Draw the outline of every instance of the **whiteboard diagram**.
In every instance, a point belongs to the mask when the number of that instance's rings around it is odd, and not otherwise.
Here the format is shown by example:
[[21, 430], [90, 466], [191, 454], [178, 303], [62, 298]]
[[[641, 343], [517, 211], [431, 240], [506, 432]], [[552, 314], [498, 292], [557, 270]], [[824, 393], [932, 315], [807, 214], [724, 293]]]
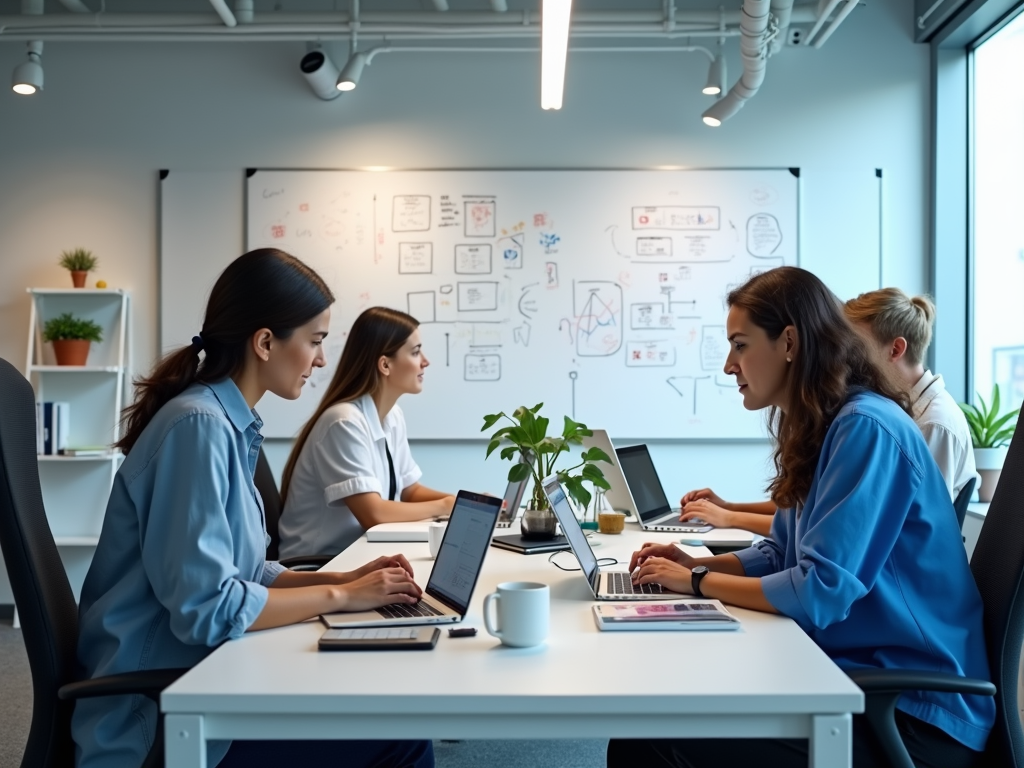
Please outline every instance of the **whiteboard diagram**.
[[725, 293], [754, 275], [783, 264], [798, 264], [799, 178], [789, 169], [716, 171], [257, 171], [247, 179], [247, 248], [276, 247], [294, 254], [319, 272], [335, 292], [326, 368], [315, 372], [301, 398], [292, 402], [269, 398], [259, 405], [268, 437], [293, 437], [314, 409], [334, 371], [348, 328], [363, 309], [378, 304], [404, 310], [419, 320], [424, 353], [430, 361], [422, 394], [401, 399], [412, 438], [478, 438], [482, 414], [545, 402], [545, 414], [557, 423], [563, 414], [623, 437], [652, 438], [762, 437], [761, 415], [746, 412], [731, 377], [722, 371], [730, 345], [725, 336]]

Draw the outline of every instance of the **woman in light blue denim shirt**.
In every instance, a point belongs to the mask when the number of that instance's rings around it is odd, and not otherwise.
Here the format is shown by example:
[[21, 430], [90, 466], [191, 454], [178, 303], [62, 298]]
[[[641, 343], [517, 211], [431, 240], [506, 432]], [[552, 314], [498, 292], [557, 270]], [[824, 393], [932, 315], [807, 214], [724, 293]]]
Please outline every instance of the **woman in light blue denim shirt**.
[[[78, 657], [86, 678], [151, 669], [194, 666], [223, 642], [249, 631], [291, 624], [331, 611], [368, 609], [395, 602], [415, 603], [421, 593], [404, 556], [383, 557], [350, 573], [297, 573], [265, 560], [267, 540], [262, 502], [252, 480], [263, 424], [253, 407], [266, 392], [296, 400], [313, 368], [325, 365], [321, 344], [328, 331], [333, 294], [316, 273], [300, 261], [280, 251], [264, 249], [245, 254], [229, 265], [212, 289], [202, 330], [191, 345], [164, 357], [150, 377], [138, 382], [137, 399], [125, 412], [125, 433], [118, 445], [126, 454], [112, 488], [99, 543], [81, 594]], [[211, 742], [208, 765], [226, 768], [300, 764], [429, 768], [434, 763], [430, 742]], [[141, 695], [79, 700], [71, 723], [80, 768], [138, 768], [154, 741], [157, 707]]]

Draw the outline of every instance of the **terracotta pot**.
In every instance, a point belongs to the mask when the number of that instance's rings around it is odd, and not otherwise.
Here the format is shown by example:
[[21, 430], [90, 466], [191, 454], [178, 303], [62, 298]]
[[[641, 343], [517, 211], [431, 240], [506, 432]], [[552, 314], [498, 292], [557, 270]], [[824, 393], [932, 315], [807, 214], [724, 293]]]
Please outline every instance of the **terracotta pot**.
[[82, 366], [86, 365], [91, 343], [89, 340], [65, 340], [54, 340], [52, 343], [56, 359], [58, 365], [67, 366]]
[[86, 284], [86, 280], [88, 275], [88, 271], [72, 271], [70, 272], [73, 282], [73, 286], [76, 288], [84, 288]]

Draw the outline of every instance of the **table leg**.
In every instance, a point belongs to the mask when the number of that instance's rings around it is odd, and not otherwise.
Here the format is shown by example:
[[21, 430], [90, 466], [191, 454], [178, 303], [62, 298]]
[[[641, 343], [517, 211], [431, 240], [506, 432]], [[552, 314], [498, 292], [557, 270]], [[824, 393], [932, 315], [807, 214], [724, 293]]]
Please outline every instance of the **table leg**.
[[809, 764], [811, 768], [852, 768], [852, 719], [850, 713], [840, 715], [814, 715], [809, 748]]
[[165, 756], [166, 768], [206, 768], [206, 744], [203, 715], [167, 714], [165, 718]]

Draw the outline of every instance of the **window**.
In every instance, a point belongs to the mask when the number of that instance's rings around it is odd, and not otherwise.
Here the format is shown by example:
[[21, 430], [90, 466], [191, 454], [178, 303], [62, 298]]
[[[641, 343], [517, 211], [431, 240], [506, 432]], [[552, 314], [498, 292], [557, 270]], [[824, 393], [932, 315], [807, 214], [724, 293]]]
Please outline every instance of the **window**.
[[972, 357], [974, 388], [987, 402], [994, 384], [1000, 385], [1005, 410], [1019, 406], [1024, 399], [1024, 77], [1024, 14], [1019, 15], [974, 50], [974, 159], [973, 166], [974, 200], [973, 208], [974, 276]]

